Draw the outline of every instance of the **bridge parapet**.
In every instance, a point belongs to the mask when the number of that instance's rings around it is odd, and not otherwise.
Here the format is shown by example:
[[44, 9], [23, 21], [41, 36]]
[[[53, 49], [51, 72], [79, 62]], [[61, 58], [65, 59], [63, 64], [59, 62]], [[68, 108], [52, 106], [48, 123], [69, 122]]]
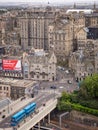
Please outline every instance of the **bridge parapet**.
[[39, 109], [39, 113], [33, 116], [35, 117], [31, 118], [32, 119], [26, 122], [24, 123], [26, 124], [24, 124], [18, 128], [16, 129], [19, 130], [28, 130], [38, 123], [40, 121], [54, 109], [56, 108], [57, 104], [57, 99], [53, 99], [46, 103], [46, 106], [44, 106]]

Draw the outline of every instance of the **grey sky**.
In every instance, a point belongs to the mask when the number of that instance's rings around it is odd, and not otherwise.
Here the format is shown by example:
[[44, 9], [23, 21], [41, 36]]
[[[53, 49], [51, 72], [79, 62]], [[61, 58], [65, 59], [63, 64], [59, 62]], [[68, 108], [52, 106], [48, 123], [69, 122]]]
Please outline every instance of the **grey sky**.
[[44, 3], [42, 2], [47, 3], [49, 1], [51, 3], [55, 2], [60, 3], [65, 3], [68, 2], [66, 3], [72, 2], [79, 3], [83, 2], [84, 3], [92, 3], [96, 2], [97, 4], [98, 0], [0, 0], [0, 2], [39, 2]]

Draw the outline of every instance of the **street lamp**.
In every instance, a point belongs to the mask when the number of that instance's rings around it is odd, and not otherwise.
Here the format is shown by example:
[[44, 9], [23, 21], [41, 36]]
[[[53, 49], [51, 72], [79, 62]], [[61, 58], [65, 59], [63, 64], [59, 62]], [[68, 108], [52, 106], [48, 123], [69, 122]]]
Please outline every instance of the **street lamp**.
[[8, 103], [8, 115], [10, 113], [9, 108], [9, 100]]
[[10, 113], [9, 104], [9, 100], [7, 99], [8, 111], [8, 115]]
[[55, 98], [55, 88], [54, 90], [54, 100]]
[[54, 91], [54, 100], [55, 98], [55, 92], [56, 86], [53, 87]]

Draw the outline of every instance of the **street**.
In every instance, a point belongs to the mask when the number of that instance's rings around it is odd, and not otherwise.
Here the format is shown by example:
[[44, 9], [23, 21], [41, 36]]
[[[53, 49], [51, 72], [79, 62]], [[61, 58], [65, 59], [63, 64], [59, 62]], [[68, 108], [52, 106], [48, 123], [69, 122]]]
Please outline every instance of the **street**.
[[[42, 104], [49, 101], [49, 100], [54, 98], [54, 94], [52, 92], [51, 94], [46, 92], [47, 93], [41, 93], [43, 92], [39, 93], [40, 94], [36, 95], [36, 99], [35, 97], [34, 100], [31, 102], [35, 102], [37, 105], [37, 109], [42, 106], [44, 105]], [[0, 122], [0, 128], [7, 128], [11, 127], [10, 124], [11, 120], [11, 116], [8, 117], [4, 120]], [[19, 111], [19, 110], [18, 109], [18, 111]], [[15, 111], [15, 113], [16, 113], [16, 112]], [[13, 114], [12, 113], [12, 115], [13, 115]]]
[[[72, 92], [78, 88], [78, 84], [77, 83], [74, 79], [73, 75], [70, 73], [66, 73], [65, 71], [61, 70], [57, 70], [57, 77], [56, 81], [50, 81], [52, 82], [47, 81], [46, 83], [46, 81], [38, 82], [34, 87], [33, 85], [34, 89], [34, 97], [37, 97], [34, 99], [34, 103], [35, 102], [37, 103], [37, 107], [39, 107], [49, 100], [51, 98], [56, 98], [54, 97], [58, 94], [60, 94], [64, 91], [71, 93]], [[4, 128], [8, 127], [6, 128], [10, 127], [10, 117], [11, 119], [10, 115], [9, 117], [5, 119], [5, 120], [0, 123], [0, 128]], [[54, 86], [56, 87], [51, 87]], [[68, 82], [69, 81], [71, 82]]]
[[[69, 92], [69, 93], [74, 91], [74, 90], [78, 89], [78, 83], [76, 82], [74, 77], [73, 74], [69, 73], [68, 75], [65, 71], [61, 70], [57, 70], [57, 80], [55, 81], [49, 81], [51, 82], [47, 81], [48, 82], [44, 81], [40, 82], [37, 84], [37, 89], [40, 90], [40, 89], [43, 90], [47, 90], [47, 91], [54, 88], [50, 87], [52, 86], [56, 86], [55, 91], [58, 90], [60, 92], [64, 91]], [[69, 81], [71, 82], [68, 82]]]

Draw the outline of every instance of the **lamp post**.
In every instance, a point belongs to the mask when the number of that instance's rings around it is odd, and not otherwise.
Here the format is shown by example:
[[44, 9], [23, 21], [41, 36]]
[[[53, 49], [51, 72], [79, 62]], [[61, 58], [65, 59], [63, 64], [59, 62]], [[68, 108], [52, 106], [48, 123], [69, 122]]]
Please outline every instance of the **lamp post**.
[[54, 90], [54, 100], [55, 98], [55, 88]]
[[8, 115], [10, 113], [9, 108], [9, 101], [8, 104]]
[[9, 100], [7, 98], [8, 108], [8, 115], [10, 113], [9, 104]]
[[55, 85], [54, 87], [54, 100], [55, 98]]

